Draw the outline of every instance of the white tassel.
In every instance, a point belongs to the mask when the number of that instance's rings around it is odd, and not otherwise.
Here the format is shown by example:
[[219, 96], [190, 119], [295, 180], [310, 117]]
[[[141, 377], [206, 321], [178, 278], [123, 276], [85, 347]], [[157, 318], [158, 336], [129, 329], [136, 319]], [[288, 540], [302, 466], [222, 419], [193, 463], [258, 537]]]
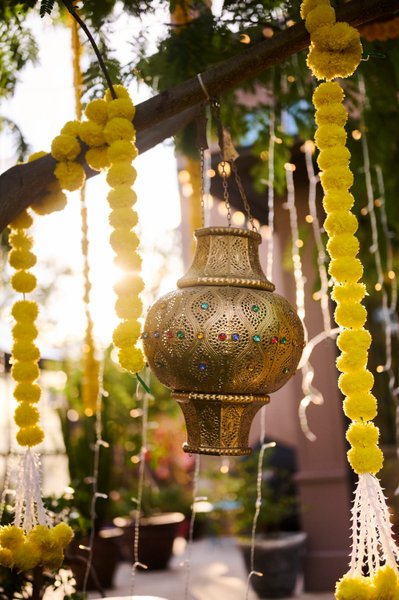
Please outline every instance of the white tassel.
[[29, 448], [20, 458], [16, 491], [16, 499], [14, 524], [28, 533], [38, 524], [43, 525], [50, 526], [50, 521], [43, 503], [41, 495], [41, 485], [40, 462], [39, 455]]
[[352, 512], [352, 537], [353, 541], [349, 575], [354, 576], [359, 576], [363, 574], [363, 567], [367, 568], [369, 576], [373, 576], [380, 567], [385, 564], [397, 571], [397, 563], [399, 559], [399, 551], [392, 536], [392, 527], [385, 497], [379, 481], [374, 475], [367, 473], [359, 475]]

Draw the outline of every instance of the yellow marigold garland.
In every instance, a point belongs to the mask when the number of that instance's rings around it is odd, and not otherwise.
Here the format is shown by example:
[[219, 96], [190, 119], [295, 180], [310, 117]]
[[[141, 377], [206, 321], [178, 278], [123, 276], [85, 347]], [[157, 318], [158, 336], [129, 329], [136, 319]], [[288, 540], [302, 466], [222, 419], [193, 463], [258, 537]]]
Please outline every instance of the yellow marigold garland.
[[365, 24], [360, 27], [359, 30], [361, 36], [370, 42], [375, 41], [385, 41], [390, 39], [394, 39], [399, 37], [399, 17], [395, 17], [392, 19], [381, 21], [377, 21], [370, 23]]
[[[359, 244], [355, 236], [358, 225], [357, 219], [351, 212], [353, 198], [349, 191], [354, 179], [349, 167], [350, 153], [346, 146], [346, 111], [343, 105], [344, 93], [338, 82], [328, 81], [319, 85], [313, 96], [317, 129], [314, 137], [319, 150], [318, 165], [321, 170], [320, 178], [325, 195], [323, 203], [327, 216], [324, 226], [329, 238], [327, 248], [331, 258], [329, 271], [334, 281], [332, 298], [336, 301], [335, 320], [343, 328], [336, 342], [341, 352], [336, 365], [341, 372], [338, 384], [345, 397], [344, 412], [352, 421], [346, 436], [351, 448], [348, 453], [348, 459], [353, 469], [359, 476], [353, 511], [353, 527], [354, 537], [350, 571], [337, 583], [336, 600], [379, 599], [399, 598], [399, 580], [396, 562], [399, 558], [399, 552], [392, 539], [388, 512], [380, 485], [375, 475], [382, 468], [383, 456], [378, 444], [379, 430], [371, 421], [377, 413], [377, 402], [371, 391], [374, 381], [372, 373], [366, 369], [371, 336], [364, 326], [368, 314], [361, 303], [365, 294], [365, 286], [360, 281], [364, 269], [358, 258]], [[307, 62], [316, 78], [329, 80], [351, 75], [359, 64], [362, 50], [358, 32], [346, 23], [337, 23], [329, 0], [302, 0], [301, 13], [311, 37], [311, 44]], [[369, 568], [368, 578], [363, 576], [364, 565]]]
[[[15, 524], [0, 527], [0, 565], [22, 571], [41, 566], [51, 569], [59, 568], [63, 561], [65, 548], [73, 537], [72, 528], [63, 523], [51, 528], [39, 494], [39, 475], [37, 457], [30, 449], [44, 441], [44, 433], [39, 424], [40, 415], [37, 405], [42, 391], [36, 381], [40, 373], [38, 363], [41, 355], [35, 342], [38, 332], [35, 323], [39, 313], [37, 303], [26, 299], [25, 294], [32, 292], [36, 287], [36, 277], [29, 271], [36, 264], [36, 257], [32, 251], [33, 239], [26, 233], [34, 221], [27, 209], [10, 224], [10, 246], [9, 263], [16, 271], [12, 277], [11, 284], [15, 291], [23, 294], [23, 299], [15, 302], [12, 308], [12, 315], [14, 319], [11, 374], [16, 383], [14, 395], [18, 403], [14, 415], [14, 419], [18, 429], [16, 436], [17, 442], [27, 449], [21, 460], [21, 471], [17, 488], [17, 494]], [[63, 204], [63, 199], [60, 195], [60, 190], [55, 190], [56, 202], [50, 196], [38, 206], [33, 207], [37, 212], [44, 214]], [[45, 153], [38, 153], [31, 156], [30, 161], [39, 158]], [[28, 478], [30, 485], [25, 482]]]

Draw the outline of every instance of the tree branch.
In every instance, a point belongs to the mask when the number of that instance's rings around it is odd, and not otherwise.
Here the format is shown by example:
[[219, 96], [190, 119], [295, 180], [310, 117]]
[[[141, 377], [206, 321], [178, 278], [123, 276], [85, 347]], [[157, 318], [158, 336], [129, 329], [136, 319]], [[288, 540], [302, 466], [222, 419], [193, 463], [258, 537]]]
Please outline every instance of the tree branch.
[[[300, 23], [276, 35], [272, 38], [259, 42], [224, 62], [216, 65], [202, 74], [202, 80], [210, 96], [215, 96], [235, 87], [245, 80], [255, 77], [272, 66], [280, 63], [309, 45], [309, 36], [303, 24]], [[155, 96], [137, 106], [134, 120], [137, 133], [137, 144], [140, 154], [174, 134], [195, 117], [200, 106], [205, 100], [204, 93], [197, 76]], [[47, 187], [54, 178], [55, 159], [48, 155], [36, 161], [13, 167], [0, 176], [0, 232], [23, 210], [46, 194]], [[353, 0], [337, 9], [337, 20], [345, 21], [355, 26], [363, 24], [378, 18], [388, 17], [398, 11], [398, 0]], [[86, 164], [83, 151], [79, 159], [85, 169], [88, 177], [95, 175]]]

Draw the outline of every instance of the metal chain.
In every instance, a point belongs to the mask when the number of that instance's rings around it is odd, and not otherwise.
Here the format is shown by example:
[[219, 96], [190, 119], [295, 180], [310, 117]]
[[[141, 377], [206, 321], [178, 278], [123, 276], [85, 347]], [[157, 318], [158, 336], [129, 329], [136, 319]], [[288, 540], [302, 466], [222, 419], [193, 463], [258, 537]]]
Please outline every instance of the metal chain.
[[231, 164], [232, 169], [241, 198], [243, 202], [244, 208], [253, 231], [257, 231], [257, 228], [254, 222], [249, 203], [240, 177], [238, 173], [236, 164], [233, 160]]
[[226, 171], [226, 162], [222, 155], [221, 168], [222, 166], [221, 173], [222, 182], [223, 190], [223, 197], [227, 212], [227, 217], [228, 227], [231, 227], [231, 208], [228, 187], [228, 174]]
[[204, 188], [205, 184], [205, 171], [204, 166], [205, 162], [205, 158], [204, 156], [205, 152], [203, 147], [200, 147], [200, 193], [201, 215], [201, 227], [205, 227], [205, 209], [204, 198], [205, 192]]
[[223, 127], [221, 119], [220, 104], [218, 98], [213, 98], [211, 104], [212, 113], [216, 122], [218, 133], [218, 140], [220, 149], [221, 161], [221, 173], [223, 189], [223, 196], [227, 211], [228, 226], [231, 227], [231, 209], [227, 178], [231, 174], [226, 172], [226, 163], [229, 165], [233, 173], [244, 207], [248, 220], [251, 224], [252, 230], [257, 231], [246, 194], [240, 177], [238, 173], [236, 164], [234, 160], [229, 161], [225, 159], [223, 132]]

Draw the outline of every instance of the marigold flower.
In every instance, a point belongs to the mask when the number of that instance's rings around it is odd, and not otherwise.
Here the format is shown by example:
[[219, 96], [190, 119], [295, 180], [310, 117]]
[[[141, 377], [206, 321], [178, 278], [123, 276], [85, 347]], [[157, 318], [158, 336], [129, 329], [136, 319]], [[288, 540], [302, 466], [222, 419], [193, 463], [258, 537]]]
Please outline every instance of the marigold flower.
[[40, 417], [38, 409], [34, 405], [24, 402], [18, 405], [14, 413], [14, 420], [17, 426], [21, 428], [25, 428], [34, 425], [36, 425]]
[[348, 282], [357, 282], [362, 277], [363, 271], [363, 266], [360, 260], [356, 257], [346, 256], [332, 259], [329, 265], [329, 273], [335, 280], [341, 283]]
[[8, 549], [13, 551], [19, 546], [24, 543], [25, 539], [25, 535], [21, 528], [14, 525], [8, 525], [6, 526], [0, 527], [0, 546]]
[[87, 162], [90, 167], [94, 170], [100, 171], [108, 168], [110, 164], [110, 161], [108, 157], [108, 147], [104, 145], [104, 146], [90, 148], [86, 153], [85, 157]]
[[22, 229], [17, 229], [15, 230], [11, 230], [9, 237], [10, 244], [13, 248], [17, 248], [26, 250], [30, 250], [33, 244], [33, 240], [31, 236], [30, 236]]
[[36, 345], [32, 341], [18, 340], [20, 341], [15, 341], [12, 347], [12, 354], [13, 358], [19, 361], [38, 361], [40, 357], [40, 352]]
[[305, 20], [305, 24], [307, 31], [311, 34], [320, 27], [327, 25], [331, 25], [336, 22], [335, 11], [329, 4], [323, 4], [317, 3], [315, 7], [310, 11], [308, 12]]
[[348, 429], [346, 434], [346, 438], [350, 444], [354, 447], [364, 447], [377, 444], [379, 436], [379, 430], [374, 424], [370, 422], [364, 423], [355, 422], [350, 425]]
[[[323, 199], [323, 206], [327, 214], [334, 211], [349, 211], [352, 207], [354, 203], [354, 197], [350, 192], [346, 190], [341, 190], [333, 189], [327, 191]], [[345, 146], [339, 146], [339, 150]], [[328, 150], [323, 150], [320, 154], [324, 152]]]
[[[130, 99], [129, 93], [127, 89], [123, 86], [119, 84], [115, 85], [113, 85], [113, 90], [118, 98], [126, 98]], [[105, 100], [110, 103], [113, 99], [111, 92], [108, 88], [105, 93]]]
[[16, 385], [14, 392], [14, 396], [18, 402], [26, 402], [35, 403], [39, 401], [41, 394], [41, 390], [39, 385], [34, 383], [26, 382], [21, 382]]
[[103, 126], [93, 121], [83, 121], [80, 126], [80, 133], [79, 135], [83, 142], [85, 142], [88, 146], [93, 147], [104, 146], [105, 143], [104, 130]]
[[119, 162], [114, 162], [111, 166], [108, 171], [107, 178], [107, 183], [112, 187], [123, 185], [132, 185], [136, 179], [137, 173], [134, 167], [124, 160]]
[[363, 327], [367, 319], [367, 311], [363, 305], [350, 302], [343, 302], [338, 304], [336, 308], [334, 313], [334, 317], [336, 321], [340, 326], [344, 327], [357, 329]]
[[140, 334], [141, 328], [140, 324], [137, 320], [133, 319], [129, 319], [121, 322], [115, 329], [112, 336], [113, 342], [117, 347], [121, 348], [125, 348], [134, 346]]
[[141, 299], [137, 297], [132, 302], [132, 299], [125, 296], [121, 296], [116, 300], [115, 305], [115, 311], [117, 315], [120, 319], [136, 319], [140, 317], [142, 313], [143, 309], [143, 305]]
[[80, 154], [81, 148], [79, 143], [75, 136], [66, 133], [62, 133], [54, 138], [51, 145], [51, 153], [54, 158], [58, 161], [73, 160]]
[[111, 211], [109, 215], [109, 222], [112, 227], [116, 229], [121, 228], [131, 229], [137, 225], [138, 221], [138, 216], [137, 212], [127, 207], [123, 207], [121, 208], [117, 208]]
[[392, 600], [396, 600], [399, 592], [399, 585], [398, 572], [388, 565], [385, 565], [376, 571], [372, 579], [372, 581], [374, 596], [377, 600], [381, 599]]
[[24, 249], [12, 249], [9, 254], [9, 263], [13, 268], [17, 270], [24, 269], [29, 269], [35, 265], [37, 260], [35, 254], [28, 250]]
[[328, 82], [324, 83], [321, 83], [315, 90], [312, 97], [312, 101], [317, 110], [323, 106], [338, 103], [342, 103], [344, 96], [344, 92], [342, 88], [338, 82]]
[[371, 586], [368, 578], [361, 576], [353, 577], [349, 575], [345, 575], [336, 585], [335, 596], [336, 600], [371, 600]]
[[341, 52], [330, 50], [321, 50], [316, 46], [312, 44], [307, 59], [307, 64], [312, 71], [316, 78], [330, 80], [337, 77], [348, 77], [354, 73], [360, 61], [362, 49], [360, 44], [351, 46], [351, 52]]
[[134, 297], [141, 293], [144, 289], [144, 283], [142, 279], [135, 271], [131, 273], [127, 273], [120, 278], [114, 285], [114, 290], [118, 296], [124, 295], [130, 297]]
[[119, 254], [119, 252], [134, 252], [137, 248], [139, 244], [139, 240], [135, 232], [122, 228], [118, 228], [111, 233], [110, 238], [110, 242], [111, 246], [116, 253]]
[[349, 256], [353, 257], [358, 254], [360, 245], [358, 239], [354, 235], [343, 233], [334, 236], [330, 238], [327, 244], [327, 249], [331, 257], [334, 258]]
[[130, 162], [135, 159], [138, 153], [137, 149], [134, 144], [127, 140], [116, 140], [109, 145], [108, 150], [108, 157], [111, 162], [125, 161]]
[[140, 349], [136, 348], [128, 347], [130, 348], [121, 348], [118, 353], [118, 357], [120, 366], [128, 371], [133, 374], [137, 373], [143, 369], [145, 365], [145, 362], [143, 353]]
[[114, 187], [116, 188], [110, 190], [107, 197], [109, 205], [111, 209], [124, 208], [129, 208], [134, 205], [137, 199], [136, 193], [131, 189], [130, 185], [118, 185]]
[[80, 129], [80, 121], [76, 120], [72, 120], [65, 123], [61, 130], [61, 134], [66, 134], [74, 137], [75, 138], [79, 137]]
[[23, 294], [32, 292], [36, 288], [37, 282], [36, 276], [26, 270], [20, 270], [13, 274], [11, 280], [11, 284], [14, 289], [18, 292], [23, 293]]
[[361, 392], [359, 393], [354, 393], [345, 399], [344, 404], [344, 412], [347, 417], [358, 422], [362, 420], [367, 421], [374, 419], [377, 414], [377, 401], [374, 395], [369, 392]]
[[74, 191], [81, 188], [84, 182], [85, 178], [85, 174], [82, 166], [75, 162], [68, 161], [58, 162], [54, 172], [60, 184], [61, 188], [70, 191]]
[[42, 216], [55, 212], [60, 211], [64, 209], [67, 203], [67, 198], [63, 191], [62, 191], [58, 181], [52, 190], [52, 186], [50, 186], [48, 193], [40, 199], [40, 201], [33, 203], [31, 206], [34, 212]]
[[25, 323], [34, 321], [38, 316], [39, 311], [37, 303], [33, 301], [25, 300], [20, 300], [15, 302], [11, 310], [11, 313], [15, 320], [21, 322]]
[[44, 433], [42, 429], [36, 425], [20, 428], [16, 435], [17, 442], [21, 446], [27, 446], [31, 447], [35, 446], [39, 444], [43, 441], [44, 437]]
[[95, 99], [89, 102], [85, 110], [85, 114], [88, 119], [100, 125], [105, 125], [108, 119], [108, 115], [107, 104], [105, 100], [101, 99]]
[[12, 329], [12, 334], [14, 341], [20, 341], [24, 340], [27, 341], [32, 341], [37, 337], [38, 333], [37, 329], [33, 323], [25, 322], [17, 322]]
[[132, 121], [135, 114], [135, 108], [130, 98], [117, 98], [119, 99], [112, 100], [107, 103], [108, 113], [108, 118], [111, 119], [118, 117], [124, 118]]
[[33, 224], [33, 220], [31, 216], [27, 210], [24, 210], [16, 217], [14, 219], [10, 224], [11, 228], [16, 229], [28, 229]]
[[331, 147], [338, 146], [344, 146], [345, 144], [347, 135], [345, 129], [341, 126], [333, 124], [327, 124], [319, 126], [315, 134], [315, 142], [317, 147], [321, 150]]
[[104, 128], [104, 135], [106, 140], [108, 144], [112, 144], [114, 142], [118, 140], [128, 140], [133, 141], [135, 138], [135, 130], [132, 123], [128, 119], [116, 117], [108, 121], [108, 122]]
[[383, 465], [384, 458], [381, 450], [376, 444], [365, 447], [354, 447], [349, 450], [347, 454], [349, 462], [354, 470], [357, 474], [366, 473], [371, 473], [375, 474], [380, 471]]
[[12, 552], [8, 549], [0, 547], [0, 565], [4, 567], [9, 568], [11, 569], [14, 565], [14, 557]]
[[19, 572], [23, 571], [27, 571], [32, 569], [41, 564], [41, 551], [39, 547], [33, 542], [28, 540], [24, 544], [20, 546], [13, 552], [13, 556], [15, 564], [15, 567]]
[[344, 302], [346, 301], [354, 303], [359, 303], [363, 299], [366, 294], [366, 288], [364, 284], [358, 282], [356, 283], [346, 283], [342, 285], [335, 285], [333, 291], [331, 295], [332, 299], [339, 303], [340, 302]]
[[339, 371], [347, 373], [361, 369], [366, 368], [368, 359], [368, 354], [367, 350], [354, 346], [350, 352], [344, 352], [338, 357], [336, 361], [336, 365]]
[[28, 161], [28, 162], [32, 162], [47, 155], [47, 152], [43, 151], [39, 151], [34, 153], [33, 153], [29, 156]]
[[64, 548], [71, 542], [74, 536], [73, 531], [70, 526], [63, 522], [62, 522], [52, 527], [51, 533], [57, 544]]
[[[331, 103], [323, 105], [316, 111], [315, 118], [316, 124], [319, 126], [329, 124], [333, 124], [343, 127], [346, 123], [348, 118], [348, 114], [345, 108], [342, 103]], [[350, 156], [349, 151], [345, 146], [343, 152], [348, 152], [348, 161]]]
[[36, 363], [25, 361], [18, 361], [12, 366], [11, 371], [12, 376], [15, 381], [20, 382], [32, 382], [39, 378], [40, 372], [38, 365]]
[[366, 369], [360, 369], [359, 371], [348, 374], [344, 373], [340, 375], [338, 383], [340, 389], [345, 396], [350, 396], [362, 392], [367, 392], [371, 390], [373, 386], [374, 382], [374, 378], [371, 372]]
[[341, 210], [337, 211], [330, 212], [324, 222], [324, 228], [330, 237], [344, 233], [350, 234], [354, 234], [357, 230], [358, 226], [358, 222], [356, 216], [349, 212]]
[[355, 348], [364, 350], [368, 350], [371, 344], [371, 335], [368, 331], [364, 329], [360, 329], [352, 330], [347, 329], [342, 331], [339, 335], [337, 339], [337, 344], [340, 350], [344, 352], [352, 352]]

